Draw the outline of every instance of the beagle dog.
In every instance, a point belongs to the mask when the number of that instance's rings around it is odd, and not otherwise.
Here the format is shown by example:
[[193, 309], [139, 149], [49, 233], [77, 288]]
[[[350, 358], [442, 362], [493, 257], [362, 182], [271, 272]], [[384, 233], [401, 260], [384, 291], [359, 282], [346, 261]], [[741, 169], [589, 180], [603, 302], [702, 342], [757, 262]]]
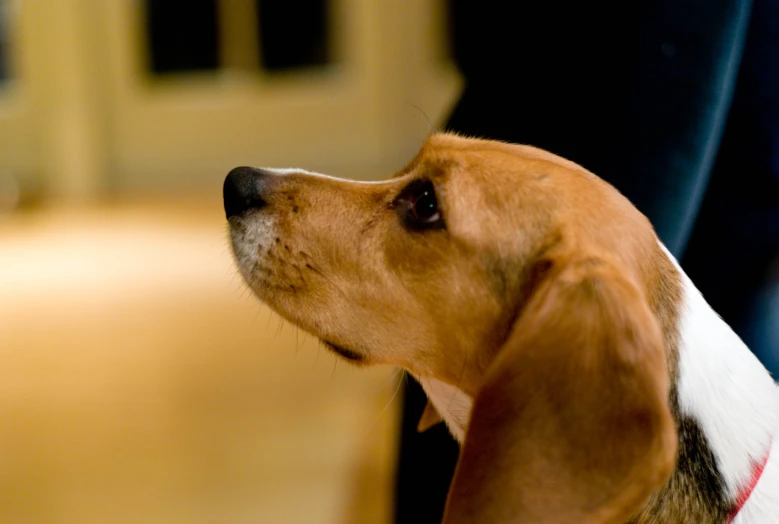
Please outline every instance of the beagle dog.
[[257, 296], [288, 321], [321, 339], [330, 350], [356, 365], [387, 364], [401, 367], [420, 381], [430, 400], [420, 428], [442, 418], [462, 448], [443, 519], [447, 523], [713, 523], [762, 524], [779, 523], [779, 389], [763, 366], [708, 304], [657, 238], [648, 220], [613, 187], [573, 162], [532, 147], [434, 133], [404, 170], [384, 182], [347, 181], [296, 169], [234, 168], [224, 182], [224, 202], [235, 258], [245, 280]]

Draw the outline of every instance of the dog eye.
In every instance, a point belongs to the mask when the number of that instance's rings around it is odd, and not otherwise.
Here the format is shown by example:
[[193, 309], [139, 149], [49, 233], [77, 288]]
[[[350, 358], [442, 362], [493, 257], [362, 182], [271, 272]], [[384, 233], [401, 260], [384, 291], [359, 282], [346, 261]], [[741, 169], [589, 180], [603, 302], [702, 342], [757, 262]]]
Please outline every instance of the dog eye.
[[430, 223], [436, 221], [440, 218], [440, 214], [436, 197], [434, 192], [425, 190], [413, 203], [411, 209], [414, 218], [423, 223]]
[[419, 230], [444, 227], [443, 219], [433, 184], [428, 180], [415, 180], [404, 189], [396, 202], [401, 205], [402, 216], [407, 226], [412, 229]]

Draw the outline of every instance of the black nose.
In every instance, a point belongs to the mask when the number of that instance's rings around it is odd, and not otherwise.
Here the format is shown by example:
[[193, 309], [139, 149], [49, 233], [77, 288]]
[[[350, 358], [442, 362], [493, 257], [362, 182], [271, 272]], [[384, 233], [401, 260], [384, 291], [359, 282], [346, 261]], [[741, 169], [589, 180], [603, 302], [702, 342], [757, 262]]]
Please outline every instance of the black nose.
[[264, 185], [263, 179], [268, 175], [261, 170], [248, 167], [236, 167], [230, 171], [225, 180], [223, 188], [223, 196], [225, 213], [227, 218], [241, 214], [250, 209], [259, 209], [267, 204], [262, 197], [262, 193]]

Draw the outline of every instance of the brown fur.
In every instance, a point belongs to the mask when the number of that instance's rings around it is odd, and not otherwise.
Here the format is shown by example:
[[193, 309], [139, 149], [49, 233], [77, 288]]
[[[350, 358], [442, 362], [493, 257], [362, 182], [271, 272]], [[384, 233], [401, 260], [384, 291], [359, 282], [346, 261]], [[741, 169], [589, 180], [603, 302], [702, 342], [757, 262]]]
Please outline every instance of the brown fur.
[[[646, 506], [654, 517], [679, 514], [688, 499], [677, 498], [665, 487], [676, 460], [676, 439], [669, 397], [677, 366], [679, 275], [662, 252], [649, 222], [616, 190], [578, 165], [536, 148], [444, 135], [431, 135], [413, 161], [395, 177], [380, 184], [362, 184], [298, 173], [273, 177], [263, 196], [268, 205], [255, 213], [273, 217], [277, 240], [264, 246], [258, 263], [240, 268], [253, 290], [285, 318], [321, 338], [357, 364], [388, 363], [454, 385], [476, 401], [450, 496], [445, 522], [625, 522]], [[429, 178], [434, 184], [447, 229], [418, 232], [404, 228], [394, 208], [395, 198], [412, 179]], [[236, 253], [256, 217], [253, 213], [230, 220]], [[632, 522], [652, 522], [641, 515]]]

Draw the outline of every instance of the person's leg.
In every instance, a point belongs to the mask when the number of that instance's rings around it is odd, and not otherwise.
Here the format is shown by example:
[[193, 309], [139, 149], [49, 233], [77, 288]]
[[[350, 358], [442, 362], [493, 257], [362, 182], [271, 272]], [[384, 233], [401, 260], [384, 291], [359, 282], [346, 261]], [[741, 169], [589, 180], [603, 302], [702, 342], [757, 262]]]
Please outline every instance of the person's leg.
[[730, 324], [775, 376], [779, 376], [779, 264], [779, 0], [755, 0], [750, 28], [735, 94], [727, 125], [707, 193], [683, 262], [685, 269], [715, 310]]

